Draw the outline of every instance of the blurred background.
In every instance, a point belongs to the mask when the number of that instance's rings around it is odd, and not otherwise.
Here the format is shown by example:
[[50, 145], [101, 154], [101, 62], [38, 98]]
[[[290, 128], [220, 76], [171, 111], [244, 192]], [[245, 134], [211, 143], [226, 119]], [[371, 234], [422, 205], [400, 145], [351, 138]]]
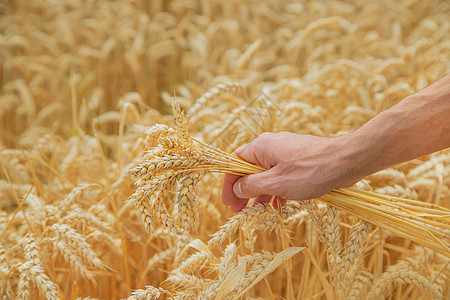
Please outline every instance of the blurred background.
[[[449, 69], [448, 47], [449, 17], [448, 1], [393, 1], [382, 0], [369, 3], [365, 1], [185, 1], [137, 0], [97, 1], [91, 0], [45, 1], [7, 0], [0, 3], [0, 60], [1, 68], [0, 111], [0, 141], [5, 147], [18, 146], [29, 129], [39, 136], [49, 131], [67, 137], [71, 136], [75, 127], [90, 133], [93, 121], [100, 132], [106, 135], [117, 133], [117, 115], [111, 112], [119, 110], [120, 99], [130, 92], [137, 92], [143, 104], [166, 114], [168, 97], [175, 95], [187, 100], [181, 104], [187, 106], [204, 93], [219, 76], [245, 81], [249, 85], [255, 87], [262, 82], [274, 82], [287, 78], [310, 76], [324, 67], [348, 60], [364, 66], [370, 72], [384, 64], [390, 64], [388, 70], [380, 71], [384, 81], [380, 91], [384, 92], [402, 77], [409, 85], [404, 95], [435, 80]], [[427, 55], [436, 64], [424, 63], [421, 54]], [[376, 94], [369, 89], [367, 95], [371, 100]], [[245, 52], [250, 46], [254, 47], [245, 57]]]

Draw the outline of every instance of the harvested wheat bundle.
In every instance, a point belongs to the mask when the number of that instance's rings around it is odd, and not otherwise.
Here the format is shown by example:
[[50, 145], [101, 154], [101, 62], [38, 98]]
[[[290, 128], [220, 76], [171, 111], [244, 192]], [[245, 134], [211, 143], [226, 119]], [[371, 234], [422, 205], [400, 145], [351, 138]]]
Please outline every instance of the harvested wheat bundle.
[[[147, 133], [147, 145], [151, 147], [142, 160], [133, 170], [138, 188], [130, 198], [136, 205], [141, 215], [147, 230], [152, 230], [154, 217], [177, 233], [178, 227], [170, 215], [164, 202], [164, 192], [170, 184], [178, 184], [175, 202], [181, 228], [186, 231], [197, 227], [198, 223], [197, 201], [194, 191], [200, 174], [207, 172], [221, 172], [242, 175], [253, 174], [266, 171], [263, 167], [254, 165], [223, 151], [215, 149], [191, 137], [188, 132], [187, 121], [178, 104], [173, 103], [172, 107], [176, 128], [158, 124], [151, 128]], [[318, 199], [334, 207], [429, 248], [450, 258], [450, 210], [441, 206], [414, 200], [386, 196], [356, 188], [341, 188], [334, 190]]]

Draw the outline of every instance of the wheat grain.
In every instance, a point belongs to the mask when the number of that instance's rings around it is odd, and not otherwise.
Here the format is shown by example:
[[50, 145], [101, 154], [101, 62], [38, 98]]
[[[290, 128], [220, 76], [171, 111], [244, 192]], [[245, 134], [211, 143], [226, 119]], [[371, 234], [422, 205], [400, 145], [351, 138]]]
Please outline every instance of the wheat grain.
[[[347, 292], [350, 287], [349, 297], [353, 294], [355, 298], [359, 292], [360, 294], [364, 286], [368, 284], [368, 276], [367, 272], [362, 271], [361, 265], [363, 260], [364, 245], [367, 241], [368, 234], [372, 226], [362, 220], [355, 225], [347, 243], [344, 248], [343, 255], [343, 260], [345, 273], [342, 279], [343, 290]], [[356, 277], [357, 286], [354, 280]]]
[[176, 252], [176, 248], [170, 248], [163, 251], [157, 253], [151, 258], [147, 261], [145, 268], [141, 275], [143, 277], [144, 277], [148, 274], [147, 273], [155, 269], [158, 265], [162, 265], [170, 261], [174, 258]]
[[62, 240], [58, 240], [60, 241], [55, 240], [52, 244], [55, 250], [60, 252], [66, 262], [70, 263], [71, 267], [81, 276], [89, 280], [94, 280], [94, 277], [92, 273], [85, 265], [80, 258], [74, 251], [70, 249], [69, 245], [64, 241]]
[[204, 105], [212, 101], [212, 99], [216, 97], [220, 94], [230, 92], [234, 93], [235, 92], [242, 93], [244, 87], [238, 82], [219, 82], [218, 84], [212, 87], [205, 93], [201, 97], [197, 99], [187, 113], [188, 118], [190, 118]]
[[353, 281], [348, 292], [346, 299], [353, 300], [362, 299], [367, 296], [366, 294], [367, 288], [371, 285], [372, 281], [372, 277], [373, 277], [371, 273], [364, 271], [360, 271], [360, 273], [355, 276], [351, 277]]
[[7, 275], [11, 267], [8, 262], [8, 257], [4, 248], [2, 244], [0, 244], [0, 272], [1, 276], [0, 285], [0, 289], [5, 291], [3, 299], [13, 298], [14, 296], [11, 283], [9, 279], [8, 279], [6, 275]]
[[375, 282], [367, 298], [376, 299], [377, 297], [384, 296], [389, 290], [393, 288], [394, 281], [403, 284], [409, 283], [421, 289], [429, 294], [435, 298], [442, 298], [442, 295], [437, 285], [432, 283], [425, 277], [414, 270], [410, 261], [404, 260], [394, 265], [389, 267], [379, 280]]
[[[102, 221], [98, 217], [91, 213], [82, 209], [82, 208], [76, 205], [72, 205], [68, 213], [62, 218], [62, 222], [67, 224], [74, 223], [78, 225], [76, 226], [83, 227], [87, 227], [96, 228], [104, 232], [111, 232], [111, 226], [107, 223]], [[53, 208], [56, 210], [56, 207]]]
[[343, 247], [341, 237], [341, 232], [340, 219], [339, 214], [336, 208], [332, 207], [326, 207], [326, 217], [323, 223], [323, 230], [327, 247], [327, 251], [328, 261], [331, 273], [334, 277], [333, 280], [338, 292], [339, 297], [343, 297], [344, 293], [343, 284], [343, 278], [345, 273], [345, 269], [344, 262], [342, 256]]
[[220, 264], [217, 266], [219, 274], [219, 281], [223, 280], [226, 275], [233, 269], [237, 266], [238, 262], [238, 254], [236, 245], [233, 243], [227, 245], [224, 251], [224, 254], [220, 261]]
[[76, 249], [75, 251], [85, 260], [94, 267], [99, 268], [103, 268], [103, 264], [102, 262], [91, 248], [89, 244], [86, 242], [84, 237], [78, 233], [73, 229], [66, 225], [54, 224], [48, 228], [51, 232], [55, 234], [58, 238], [66, 242], [72, 249]]
[[254, 207], [249, 207], [245, 208], [230, 219], [226, 224], [222, 226], [220, 230], [216, 232], [208, 242], [208, 245], [213, 248], [218, 247], [223, 243], [225, 239], [238, 230], [239, 226], [251, 220], [253, 220], [267, 216], [269, 214], [268, 209], [263, 205], [261, 204]]
[[202, 251], [192, 255], [187, 259], [181, 263], [181, 265], [174, 271], [176, 272], [180, 272], [188, 274], [188, 273], [195, 272], [202, 269], [205, 264], [209, 261], [210, 261], [211, 257], [210, 253]]
[[[313, 201], [306, 204], [307, 206], [307, 210], [311, 220], [314, 225], [315, 230], [317, 234], [317, 238], [320, 242], [325, 243], [326, 239], [325, 234], [323, 222], [325, 211], [323, 210], [319, 210], [319, 208], [316, 202]], [[316, 239], [310, 239], [315, 242], [316, 242]]]
[[64, 214], [66, 210], [68, 210], [71, 205], [80, 197], [82, 196], [84, 191], [90, 188], [97, 187], [98, 187], [98, 185], [92, 184], [83, 184], [79, 186], [72, 189], [70, 193], [63, 199], [58, 203], [58, 206], [61, 211], [61, 214]]
[[257, 40], [253, 42], [239, 58], [236, 63], [236, 67], [235, 72], [236, 73], [243, 68], [247, 64], [251, 57], [260, 47], [262, 43], [261, 40]]
[[20, 275], [17, 294], [20, 299], [29, 299], [32, 294], [32, 290], [35, 284], [37, 286], [42, 296], [43, 296], [47, 299], [59, 299], [59, 295], [56, 288], [56, 284], [52, 282], [44, 272], [43, 266], [41, 261], [39, 258], [39, 254], [40, 250], [33, 237], [29, 236], [23, 240], [23, 244], [25, 255], [25, 261], [18, 268]]
[[192, 229], [196, 229], [199, 223], [198, 208], [198, 204], [195, 193], [194, 189], [199, 179], [199, 174], [195, 173], [187, 173], [180, 178], [179, 183], [178, 191], [176, 197], [175, 197], [176, 213], [180, 220], [181, 226], [184, 230], [188, 231]]
[[120, 246], [120, 241], [116, 239], [114, 239], [112, 235], [99, 230], [94, 230], [86, 236], [86, 240], [90, 245], [94, 244], [93, 240], [94, 241], [98, 243], [103, 245], [105, 248], [111, 250], [115, 255], [119, 256], [123, 255], [123, 253]]
[[253, 259], [249, 261], [250, 265], [248, 270], [245, 275], [245, 277], [243, 281], [239, 283], [230, 295], [228, 295], [231, 300], [234, 296], [238, 295], [258, 277], [269, 264], [275, 256], [274, 253], [266, 252], [261, 255], [253, 256], [259, 260], [253, 260]]
[[199, 292], [206, 289], [210, 282], [210, 280], [206, 279], [201, 279], [195, 276], [180, 273], [178, 274], [174, 274], [168, 277], [165, 283], [173, 288], [178, 289], [182, 289], [188, 291], [195, 292]]
[[380, 171], [367, 177], [370, 181], [370, 184], [373, 186], [384, 187], [382, 186], [396, 184], [403, 186], [406, 184], [406, 177], [405, 173], [402, 172], [391, 168], [388, 168]]
[[145, 290], [137, 290], [133, 291], [131, 296], [126, 299], [131, 300], [155, 300], [160, 298], [161, 296], [165, 294], [170, 294], [165, 290], [161, 288], [156, 288], [151, 286], [147, 286]]

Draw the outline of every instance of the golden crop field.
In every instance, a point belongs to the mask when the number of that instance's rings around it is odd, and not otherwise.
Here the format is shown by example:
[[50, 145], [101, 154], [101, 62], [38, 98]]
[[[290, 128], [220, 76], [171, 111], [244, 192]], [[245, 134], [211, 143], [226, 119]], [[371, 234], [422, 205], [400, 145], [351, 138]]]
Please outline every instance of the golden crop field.
[[[333, 137], [354, 131], [377, 114], [450, 72], [450, 1], [429, 0], [369, 1], [211, 0], [64, 0], [3, 0], [0, 5], [0, 299], [446, 299], [450, 296], [450, 263], [449, 250], [450, 148], [394, 166], [364, 178], [355, 187], [307, 201], [289, 201], [281, 209], [266, 205], [248, 206], [235, 215], [221, 201], [222, 173], [247, 174], [262, 170], [228, 154], [264, 132], [288, 132]], [[400, 234], [356, 210], [350, 210], [335, 201], [345, 196], [362, 203], [369, 197], [379, 199], [379, 210], [390, 209], [388, 200], [402, 207], [402, 198], [420, 201], [428, 212], [442, 212], [442, 219], [427, 227], [412, 217], [401, 224], [425, 228], [420, 236], [431, 235], [424, 243], [413, 231]]]

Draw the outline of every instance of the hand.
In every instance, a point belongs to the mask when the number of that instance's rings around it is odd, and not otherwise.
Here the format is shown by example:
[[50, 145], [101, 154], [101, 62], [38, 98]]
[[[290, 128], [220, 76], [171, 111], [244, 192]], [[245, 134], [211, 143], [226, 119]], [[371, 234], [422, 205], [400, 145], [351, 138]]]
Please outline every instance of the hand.
[[293, 200], [304, 200], [318, 197], [337, 187], [349, 186], [356, 180], [345, 180], [345, 170], [342, 166], [340, 151], [341, 138], [329, 138], [306, 135], [300, 135], [286, 132], [278, 133], [264, 133], [248, 144], [237, 149], [233, 154], [249, 162], [265, 167], [267, 171], [257, 174], [241, 176], [225, 174], [222, 192], [222, 200], [224, 204], [228, 205], [233, 212], [237, 212], [246, 206], [250, 198], [255, 198], [254, 203], [269, 202], [272, 196], [277, 196], [283, 206], [288, 199]]

